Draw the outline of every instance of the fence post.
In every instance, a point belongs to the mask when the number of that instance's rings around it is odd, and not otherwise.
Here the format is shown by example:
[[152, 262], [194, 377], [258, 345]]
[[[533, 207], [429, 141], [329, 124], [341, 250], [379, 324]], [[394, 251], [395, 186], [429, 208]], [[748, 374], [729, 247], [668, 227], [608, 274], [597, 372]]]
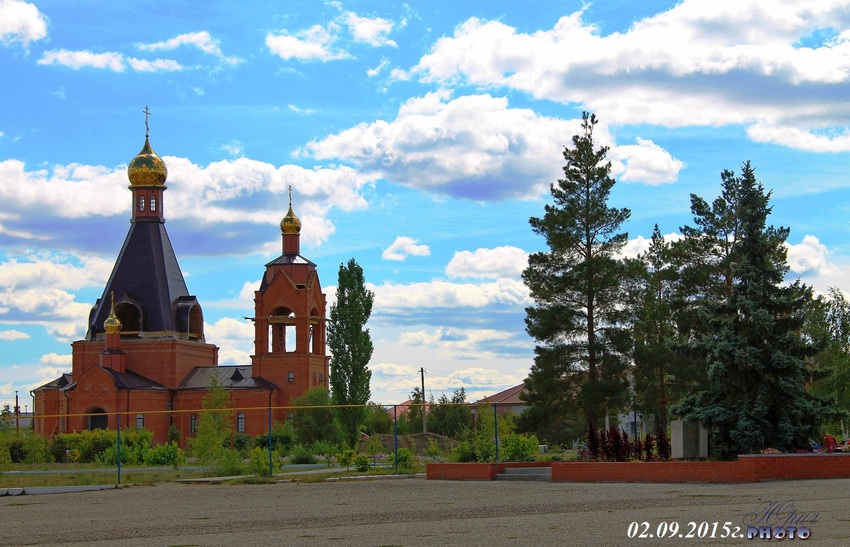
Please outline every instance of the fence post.
[[119, 486], [121, 483], [121, 416], [120, 412], [116, 414], [117, 420], [117, 482]]
[[273, 476], [272, 444], [272, 412], [271, 405], [269, 402], [268, 413], [268, 435], [269, 471], [269, 477]]
[[398, 473], [398, 437], [397, 414], [397, 405], [393, 405], [394, 437], [394, 458], [395, 472]]
[[499, 460], [499, 442], [498, 421], [497, 406], [494, 402], [493, 406], [494, 416], [494, 429], [495, 451], [495, 461], [498, 462]]

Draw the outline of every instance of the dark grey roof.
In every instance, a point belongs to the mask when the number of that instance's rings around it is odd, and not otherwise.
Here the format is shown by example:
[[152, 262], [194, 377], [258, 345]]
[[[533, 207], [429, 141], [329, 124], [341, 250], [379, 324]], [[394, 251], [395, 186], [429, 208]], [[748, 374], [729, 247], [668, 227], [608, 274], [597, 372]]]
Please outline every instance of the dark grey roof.
[[57, 389], [62, 388], [66, 386], [71, 383], [72, 379], [72, 375], [69, 373], [63, 373], [60, 377], [37, 388], [32, 391], [38, 391], [44, 389]]
[[114, 290], [115, 302], [126, 301], [140, 308], [142, 316], [141, 331], [165, 331], [188, 332], [188, 325], [181, 324], [188, 320], [178, 313], [178, 306], [198, 305], [195, 297], [190, 295], [162, 219], [134, 219], [104, 291], [92, 310], [89, 320], [87, 338], [91, 339], [94, 333], [104, 333], [103, 325], [110, 312], [110, 292]]
[[[285, 254], [266, 264], [265, 267], [268, 268], [274, 266], [284, 266], [305, 265], [313, 270], [316, 268], [316, 264], [300, 255], [292, 254]], [[259, 291], [263, 292], [268, 288], [269, 280], [267, 280], [267, 276], [263, 275]]]
[[195, 367], [181, 382], [177, 389], [208, 389], [214, 376], [224, 388], [265, 389], [276, 389], [277, 385], [260, 377], [252, 377], [252, 365], [223, 366]]
[[121, 389], [130, 389], [134, 390], [139, 389], [166, 389], [163, 385], [135, 373], [128, 371], [124, 373], [120, 373], [110, 369], [105, 369], [103, 370], [112, 376], [116, 386]]

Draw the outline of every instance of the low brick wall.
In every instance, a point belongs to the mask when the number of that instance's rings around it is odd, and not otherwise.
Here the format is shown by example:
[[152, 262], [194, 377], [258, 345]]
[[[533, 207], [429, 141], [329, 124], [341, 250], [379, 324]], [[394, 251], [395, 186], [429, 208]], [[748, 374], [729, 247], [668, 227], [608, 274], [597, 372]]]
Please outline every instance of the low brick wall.
[[550, 467], [552, 462], [515, 462], [511, 463], [503, 462], [498, 463], [429, 463], [426, 467], [426, 477], [430, 480], [479, 480], [488, 481], [492, 480], [507, 467], [515, 468], [518, 467]]
[[820, 454], [743, 455], [736, 461], [679, 461], [657, 462], [545, 462], [501, 463], [435, 463], [427, 465], [427, 478], [434, 480], [491, 480], [506, 467], [552, 467], [552, 482], [658, 482], [749, 483], [767, 480], [833, 478], [850, 478], [850, 453]]

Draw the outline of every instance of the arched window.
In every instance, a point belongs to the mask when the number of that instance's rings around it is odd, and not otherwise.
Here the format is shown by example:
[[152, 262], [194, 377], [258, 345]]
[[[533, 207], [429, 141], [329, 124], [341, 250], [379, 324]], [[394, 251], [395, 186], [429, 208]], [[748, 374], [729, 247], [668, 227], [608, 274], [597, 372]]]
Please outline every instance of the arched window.
[[197, 432], [197, 415], [193, 413], [190, 417], [190, 424], [189, 428], [190, 434], [196, 434]]
[[290, 371], [288, 374], [288, 381], [289, 383], [293, 383], [294, 381], [294, 372]]
[[155, 196], [151, 196], [150, 201], [150, 210], [151, 212], [155, 212], [156, 210], [156, 198]]
[[90, 411], [90, 415], [88, 417], [88, 430], [104, 429], [108, 429], [108, 417], [105, 411], [101, 408], [95, 408]]
[[144, 429], [144, 415], [140, 413], [139, 412], [136, 416], [136, 429]]
[[244, 413], [241, 412], [237, 414], [237, 432], [240, 433], [244, 433], [245, 429], [245, 417]]
[[145, 210], [145, 200], [144, 196], [140, 196], [139, 199], [139, 212], [144, 212]]

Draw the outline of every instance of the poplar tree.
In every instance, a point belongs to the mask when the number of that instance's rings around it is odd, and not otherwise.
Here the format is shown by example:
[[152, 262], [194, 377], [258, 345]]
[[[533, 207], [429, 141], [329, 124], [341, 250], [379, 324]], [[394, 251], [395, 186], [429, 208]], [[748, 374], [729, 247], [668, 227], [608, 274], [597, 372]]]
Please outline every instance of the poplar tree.
[[522, 276], [536, 305], [526, 308], [526, 329], [536, 342], [534, 363], [525, 382], [524, 398], [530, 406], [521, 419], [522, 429], [538, 431], [551, 440], [578, 409], [591, 427], [610, 410], [618, 410], [624, 401], [626, 387], [624, 372], [626, 368], [629, 337], [623, 326], [627, 314], [622, 298], [623, 281], [628, 271], [627, 263], [616, 256], [629, 237], [619, 229], [630, 216], [629, 209], [609, 207], [608, 200], [615, 181], [610, 175], [611, 163], [606, 161], [607, 147], [597, 147], [594, 141], [595, 115], [584, 112], [580, 132], [572, 138], [572, 147], [564, 147], [564, 178], [549, 187], [554, 203], [546, 205], [544, 216], [529, 219], [533, 231], [545, 238], [549, 251], [532, 253]]
[[739, 222], [729, 265], [728, 296], [719, 301], [705, 303], [707, 326], [705, 333], [692, 343], [692, 351], [704, 354], [707, 365], [708, 387], [686, 398], [675, 411], [684, 418], [701, 423], [712, 432], [712, 443], [720, 457], [731, 458], [738, 454], [755, 453], [766, 447], [790, 450], [807, 446], [809, 438], [816, 436], [821, 422], [830, 414], [827, 404], [806, 391], [806, 386], [813, 378], [807, 362], [818, 349], [801, 334], [812, 290], [798, 281], [788, 285], [783, 282], [788, 270], [785, 245], [789, 232], [788, 228], [767, 226], [770, 195], [756, 179], [753, 167], [746, 161], [737, 177], [727, 175], [738, 194], [736, 215]]
[[[373, 351], [373, 344], [366, 324], [371, 314], [374, 297], [374, 293], [366, 288], [363, 270], [352, 257], [347, 264], [340, 264], [336, 297], [336, 301], [331, 307], [327, 332], [329, 349], [332, 354], [330, 370], [331, 399], [334, 405], [367, 405], [371, 394], [370, 389], [371, 372], [368, 367]], [[359, 439], [360, 428], [366, 417], [366, 406], [337, 408], [339, 420], [349, 447], [355, 448]]]

